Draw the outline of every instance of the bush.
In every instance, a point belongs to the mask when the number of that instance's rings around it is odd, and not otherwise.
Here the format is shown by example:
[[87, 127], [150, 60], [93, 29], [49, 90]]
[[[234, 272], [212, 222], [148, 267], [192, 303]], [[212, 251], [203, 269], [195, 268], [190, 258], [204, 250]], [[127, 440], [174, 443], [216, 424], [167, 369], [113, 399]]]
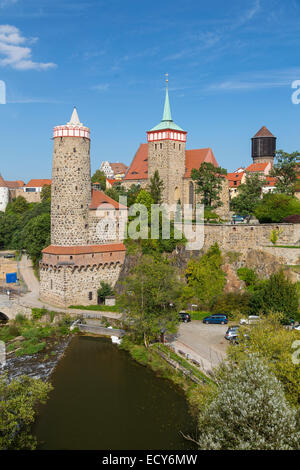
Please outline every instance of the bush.
[[300, 214], [300, 201], [294, 197], [283, 194], [274, 193], [265, 194], [265, 195], [256, 207], [255, 214], [258, 219], [260, 223], [278, 223], [282, 222], [284, 218], [291, 215]]
[[47, 314], [47, 309], [43, 308], [32, 308], [32, 317], [33, 319], [38, 320], [42, 318], [43, 316]]
[[249, 304], [251, 295], [247, 292], [231, 292], [227, 293], [224, 293], [215, 300], [212, 305], [212, 311], [215, 313], [221, 313], [228, 314], [229, 318], [233, 316], [233, 314], [238, 312], [246, 315], [250, 313], [250, 309]]

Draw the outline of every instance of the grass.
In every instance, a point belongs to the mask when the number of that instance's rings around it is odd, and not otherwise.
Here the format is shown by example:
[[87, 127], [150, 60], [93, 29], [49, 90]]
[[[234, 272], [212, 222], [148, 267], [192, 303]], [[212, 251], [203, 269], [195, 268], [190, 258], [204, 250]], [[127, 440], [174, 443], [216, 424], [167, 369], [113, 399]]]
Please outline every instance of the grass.
[[152, 347], [152, 348], [159, 349], [163, 352], [165, 353], [172, 359], [176, 362], [181, 365], [186, 369], [192, 372], [195, 376], [201, 380], [204, 380], [209, 383], [215, 383], [203, 373], [196, 367], [194, 366], [189, 362], [180, 356], [178, 355], [171, 349], [166, 345], [164, 344], [155, 343]]
[[16, 341], [8, 345], [8, 351], [15, 351], [15, 356], [32, 355], [37, 353], [47, 347], [47, 343], [46, 339], [52, 338], [59, 338], [70, 334], [69, 326], [71, 320], [65, 315], [59, 323], [54, 325], [49, 323], [45, 323], [41, 324], [39, 320], [35, 319], [28, 319], [21, 315], [17, 315], [16, 319], [8, 324], [0, 328], [0, 340], [6, 343], [13, 340], [19, 336], [23, 337], [23, 341]]
[[120, 313], [120, 310], [118, 306], [114, 306], [96, 305], [83, 306], [81, 305], [72, 305], [67, 308], [73, 309], [84, 310], [96, 311], [113, 312]]

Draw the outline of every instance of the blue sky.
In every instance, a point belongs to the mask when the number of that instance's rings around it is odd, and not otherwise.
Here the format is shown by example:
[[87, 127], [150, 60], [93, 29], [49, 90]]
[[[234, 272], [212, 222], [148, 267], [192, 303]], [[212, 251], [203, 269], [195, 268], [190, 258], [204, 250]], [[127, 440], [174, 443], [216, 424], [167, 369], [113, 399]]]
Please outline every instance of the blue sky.
[[92, 171], [96, 169], [102, 160], [130, 162], [140, 143], [146, 141], [146, 131], [158, 123], [162, 115], [164, 95], [164, 74], [169, 72], [169, 87], [173, 120], [188, 132], [187, 148], [211, 147], [220, 165], [230, 170], [250, 163], [250, 139], [263, 124], [278, 137], [278, 147], [287, 151], [300, 150], [300, 105], [294, 105], [291, 100], [293, 80], [300, 80], [300, 0], [209, 0], [169, 0], [148, 2], [144, 0], [0, 0], [0, 80], [5, 81], [7, 90], [7, 104], [0, 104], [1, 137], [0, 142], [0, 171], [5, 179], [47, 178], [51, 176], [52, 142], [52, 127], [69, 121], [73, 105], [77, 106], [80, 120], [91, 128], [92, 142], [91, 151]]

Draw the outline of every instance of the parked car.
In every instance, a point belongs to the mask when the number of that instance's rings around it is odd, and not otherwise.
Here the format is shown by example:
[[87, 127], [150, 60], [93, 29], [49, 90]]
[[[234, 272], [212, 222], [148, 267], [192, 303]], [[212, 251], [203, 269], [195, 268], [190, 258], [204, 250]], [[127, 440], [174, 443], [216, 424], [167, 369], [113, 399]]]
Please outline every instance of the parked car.
[[237, 215], [237, 214], [232, 216], [232, 223], [246, 223], [247, 221], [247, 216]]
[[300, 331], [300, 325], [298, 325], [294, 327], [293, 330], [295, 330]]
[[[236, 334], [232, 336], [229, 340], [231, 344], [239, 344], [239, 335], [237, 331]], [[244, 338], [249, 339], [249, 335], [245, 333], [243, 334]]]
[[179, 320], [183, 322], [190, 322], [191, 320], [191, 316], [190, 314], [185, 312], [186, 311], [183, 311], [179, 312]]
[[255, 323], [260, 320], [260, 317], [255, 315], [251, 315], [247, 318], [249, 319], [242, 318], [240, 321], [240, 325], [247, 325]]
[[238, 335], [237, 334], [239, 327], [238, 325], [234, 325], [236, 326], [232, 326], [228, 328], [225, 334], [225, 339], [229, 340], [234, 337]]
[[227, 324], [228, 322], [228, 320], [227, 315], [223, 314], [215, 314], [208, 316], [203, 319], [203, 323], [208, 324]]

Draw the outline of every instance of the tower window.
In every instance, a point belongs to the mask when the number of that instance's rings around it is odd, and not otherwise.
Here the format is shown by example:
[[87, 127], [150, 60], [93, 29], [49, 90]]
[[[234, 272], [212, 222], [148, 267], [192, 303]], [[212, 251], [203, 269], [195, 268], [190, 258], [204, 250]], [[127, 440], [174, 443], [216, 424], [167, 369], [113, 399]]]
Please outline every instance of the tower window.
[[173, 146], [175, 150], [176, 145], [175, 142], [173, 145]]
[[52, 291], [53, 287], [53, 281], [51, 278], [50, 284], [50, 288]]
[[160, 149], [162, 149], [162, 143], [160, 143]]
[[60, 206], [58, 204], [57, 208], [58, 210]]
[[181, 144], [179, 144], [179, 150], [181, 150]]
[[157, 144], [155, 144], [155, 150], [157, 150]]
[[85, 228], [87, 229], [88, 228], [88, 224], [85, 224]]
[[75, 154], [76, 152], [76, 148], [74, 146], [73, 151]]
[[73, 256], [70, 256], [70, 260], [74, 259], [73, 258]]
[[83, 205], [81, 203], [81, 208], [83, 208]]
[[78, 188], [76, 185], [75, 188], [76, 192]]
[[92, 300], [93, 296], [93, 293], [91, 292], [89, 292], [88, 297], [89, 300]]

